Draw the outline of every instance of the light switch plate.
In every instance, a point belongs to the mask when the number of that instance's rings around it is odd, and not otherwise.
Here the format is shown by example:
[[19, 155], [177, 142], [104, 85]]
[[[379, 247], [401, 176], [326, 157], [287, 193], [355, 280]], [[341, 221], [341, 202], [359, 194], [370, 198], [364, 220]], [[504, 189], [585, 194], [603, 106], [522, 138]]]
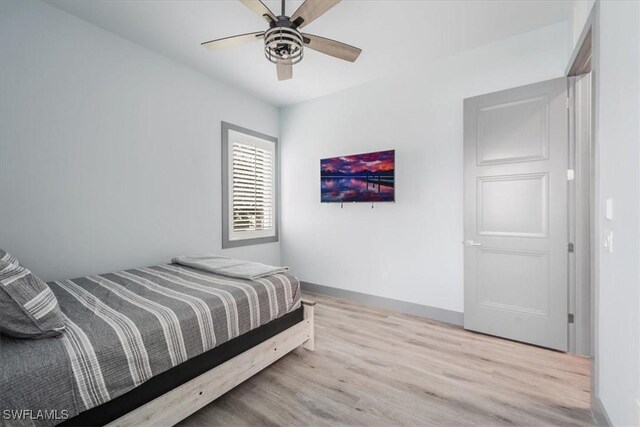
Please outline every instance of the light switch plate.
[[605, 202], [605, 218], [610, 221], [613, 220], [613, 201], [611, 198], [607, 198]]
[[604, 246], [604, 250], [609, 253], [613, 253], [613, 232], [611, 231], [607, 231], [605, 235], [603, 246]]

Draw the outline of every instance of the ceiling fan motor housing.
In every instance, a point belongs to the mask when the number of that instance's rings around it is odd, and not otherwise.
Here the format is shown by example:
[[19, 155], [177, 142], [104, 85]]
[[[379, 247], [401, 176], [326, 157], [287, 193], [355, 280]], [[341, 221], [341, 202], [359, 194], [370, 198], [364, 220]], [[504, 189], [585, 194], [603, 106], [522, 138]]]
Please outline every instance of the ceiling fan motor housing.
[[299, 63], [303, 57], [303, 52], [304, 42], [303, 37], [287, 17], [278, 17], [278, 21], [272, 24], [271, 28], [265, 32], [264, 36], [265, 50], [265, 56], [271, 62], [276, 64], [280, 63], [295, 64]]

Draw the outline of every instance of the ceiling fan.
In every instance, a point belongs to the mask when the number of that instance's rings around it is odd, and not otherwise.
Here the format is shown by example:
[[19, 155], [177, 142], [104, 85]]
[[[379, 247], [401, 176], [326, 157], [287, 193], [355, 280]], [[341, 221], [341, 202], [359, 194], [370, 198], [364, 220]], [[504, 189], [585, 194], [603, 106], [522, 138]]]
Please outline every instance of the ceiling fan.
[[347, 61], [354, 62], [363, 50], [359, 48], [333, 40], [306, 33], [301, 33], [299, 30], [319, 17], [337, 4], [341, 0], [306, 0], [294, 13], [291, 17], [285, 15], [285, 0], [281, 0], [281, 15], [275, 16], [267, 6], [260, 0], [238, 0], [268, 22], [270, 28], [265, 31], [255, 32], [213, 40], [201, 44], [208, 49], [215, 50], [232, 47], [263, 39], [266, 59], [276, 64], [278, 80], [287, 80], [293, 78], [293, 65], [298, 63], [302, 60], [305, 47]]

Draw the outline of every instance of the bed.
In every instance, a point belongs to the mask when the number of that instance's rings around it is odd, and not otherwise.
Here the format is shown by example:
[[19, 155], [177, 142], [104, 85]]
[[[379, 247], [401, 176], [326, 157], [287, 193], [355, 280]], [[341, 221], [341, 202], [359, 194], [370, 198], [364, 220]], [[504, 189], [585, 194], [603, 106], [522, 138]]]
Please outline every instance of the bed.
[[252, 280], [227, 277], [183, 265], [167, 264], [47, 283], [58, 300], [67, 327], [60, 337], [36, 340], [0, 338], [3, 372], [0, 402], [2, 409], [27, 409], [37, 425], [172, 425], [199, 409], [300, 345], [313, 351], [313, 303], [301, 301], [299, 280], [286, 272]]

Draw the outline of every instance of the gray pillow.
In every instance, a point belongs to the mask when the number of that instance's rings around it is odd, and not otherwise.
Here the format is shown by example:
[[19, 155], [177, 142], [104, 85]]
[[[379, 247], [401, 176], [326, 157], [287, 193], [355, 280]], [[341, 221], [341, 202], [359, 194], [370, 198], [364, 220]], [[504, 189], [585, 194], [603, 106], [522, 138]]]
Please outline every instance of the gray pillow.
[[19, 264], [18, 260], [9, 253], [7, 251], [0, 249], [0, 261], [4, 261], [9, 263], [12, 264]]
[[65, 327], [65, 323], [56, 298], [48, 285], [25, 268], [19, 265], [0, 260], [0, 334], [16, 338], [42, 338], [58, 336]]

